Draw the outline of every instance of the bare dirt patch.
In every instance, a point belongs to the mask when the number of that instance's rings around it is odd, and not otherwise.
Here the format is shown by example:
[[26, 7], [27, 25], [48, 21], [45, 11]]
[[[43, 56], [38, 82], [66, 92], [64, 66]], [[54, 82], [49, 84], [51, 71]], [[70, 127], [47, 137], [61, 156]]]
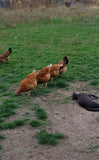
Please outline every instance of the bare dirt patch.
[[58, 145], [54, 147], [48, 145], [44, 146], [39, 144], [37, 139], [36, 136], [36, 132], [40, 130], [42, 127], [35, 129], [31, 128], [29, 124], [27, 124], [24, 126], [16, 129], [4, 131], [1, 131], [1, 134], [6, 135], [6, 140], [2, 141], [3, 149], [1, 153], [2, 157], [2, 160], [57, 160], [90, 160], [98, 160], [99, 158], [99, 121], [95, 120], [99, 116], [99, 112], [90, 112], [80, 107], [76, 102], [71, 100], [71, 96], [74, 91], [79, 92], [83, 91], [84, 92], [95, 94], [99, 97], [99, 94], [97, 90], [93, 89], [88, 86], [88, 83], [82, 82], [77, 82], [76, 84], [72, 83], [69, 90], [58, 90], [45, 96], [35, 97], [37, 98], [31, 98], [31, 105], [26, 107], [22, 106], [16, 110], [17, 114], [17, 115], [12, 116], [6, 120], [11, 121], [15, 119], [20, 119], [28, 115], [28, 117], [32, 119], [36, 118], [34, 114], [30, 109], [32, 105], [32, 103], [38, 103], [41, 107], [45, 109], [48, 115], [48, 120], [52, 124], [45, 127], [49, 132], [54, 133], [59, 132], [57, 133], [62, 133], [70, 138], [66, 139], [60, 140]]

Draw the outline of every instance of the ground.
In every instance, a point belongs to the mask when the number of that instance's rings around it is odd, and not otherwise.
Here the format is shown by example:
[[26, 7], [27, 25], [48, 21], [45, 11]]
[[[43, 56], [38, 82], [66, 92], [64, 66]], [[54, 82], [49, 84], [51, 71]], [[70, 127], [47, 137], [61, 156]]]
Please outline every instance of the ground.
[[[75, 83], [70, 84], [70, 86], [69, 90], [62, 90], [60, 89], [54, 92], [47, 94], [47, 95], [34, 98], [31, 97], [31, 105], [32, 107], [32, 103], [38, 103], [41, 107], [45, 109], [48, 115], [48, 120], [51, 124], [46, 126], [46, 130], [47, 130], [52, 133], [57, 133], [55, 132], [61, 133], [69, 137], [66, 139], [60, 140], [57, 146], [41, 145], [39, 143], [36, 137], [36, 132], [40, 130], [40, 128], [36, 129], [32, 128], [28, 124], [19, 128], [11, 130], [3, 131], [1, 131], [1, 134], [5, 135], [6, 139], [2, 142], [3, 147], [2, 154], [2, 160], [57, 160], [99, 160], [99, 112], [91, 112], [86, 110], [78, 105], [77, 102], [72, 100], [71, 97], [73, 92], [81, 92], [81, 91], [94, 94], [98, 96], [99, 96], [99, 92], [95, 89], [90, 87], [89, 89], [88, 85], [88, 81], [87, 83], [83, 82], [76, 82], [78, 83], [73, 84]], [[19, 119], [26, 115], [27, 112], [30, 119], [31, 118], [35, 118], [33, 111], [31, 111], [29, 106], [26, 107], [22, 106], [16, 110], [17, 114], [12, 116], [6, 120], [11, 121], [15, 119]], [[99, 102], [99, 100], [96, 101]]]

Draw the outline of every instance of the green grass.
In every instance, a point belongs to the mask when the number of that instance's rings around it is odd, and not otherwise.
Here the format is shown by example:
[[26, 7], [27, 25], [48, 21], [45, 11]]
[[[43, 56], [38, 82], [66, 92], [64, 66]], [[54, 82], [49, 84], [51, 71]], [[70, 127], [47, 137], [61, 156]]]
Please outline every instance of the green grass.
[[[97, 89], [99, 85], [99, 27], [99, 14], [95, 14], [86, 13], [86, 16], [83, 16], [83, 14], [77, 10], [76, 12], [77, 15], [71, 13], [70, 16], [66, 14], [64, 17], [57, 15], [56, 14], [53, 18], [39, 17], [35, 24], [33, 19], [28, 20], [27, 14], [25, 14], [26, 20], [21, 19], [20, 23], [16, 22], [16, 16], [14, 13], [14, 19], [11, 15], [11, 20], [9, 23], [6, 18], [0, 18], [0, 54], [5, 51], [10, 47], [12, 47], [12, 52], [9, 60], [4, 65], [0, 63], [0, 130], [11, 129], [21, 126], [25, 124], [24, 120], [15, 121], [11, 122], [5, 122], [6, 118], [12, 115], [16, 114], [15, 109], [25, 106], [31, 107], [31, 101], [32, 97], [45, 96], [49, 93], [55, 91], [59, 89], [65, 90], [69, 90], [69, 82], [83, 81], [87, 81]], [[67, 72], [60, 76], [56, 78], [53, 82], [49, 81], [47, 86], [49, 87], [40, 89], [38, 85], [32, 92], [30, 97], [26, 97], [22, 93], [19, 97], [16, 94], [18, 88], [21, 80], [25, 78], [34, 69], [37, 71], [50, 64], [55, 64], [59, 62], [64, 56], [68, 56], [69, 62], [67, 68]], [[43, 130], [36, 135], [41, 143], [56, 145], [58, 142], [57, 136], [54, 135]], [[45, 110], [36, 104], [32, 108], [36, 115], [38, 120], [46, 120], [48, 116]], [[35, 124], [33, 121], [32, 125], [40, 125], [36, 120]], [[62, 104], [66, 103], [68, 99], [63, 99]]]
[[8, 99], [4, 99], [2, 103], [1, 105], [0, 103], [0, 122], [4, 121], [3, 120], [2, 118], [9, 117], [14, 114], [15, 114], [15, 110], [14, 112], [13, 110], [19, 107], [18, 106], [17, 104], [12, 101], [14, 100]]
[[96, 120], [99, 121], [99, 116], [98, 117], [97, 115]]
[[38, 105], [39, 104], [34, 104], [34, 107], [31, 108], [31, 110], [35, 111], [35, 115], [36, 115], [38, 119], [42, 120], [46, 120], [48, 116], [45, 110]]
[[3, 118], [0, 118], [0, 123], [1, 123], [5, 120]]
[[4, 136], [0, 134], [0, 141], [5, 139], [5, 136]]
[[37, 133], [37, 137], [39, 141], [40, 144], [45, 145], [51, 145], [56, 146], [58, 144], [58, 140], [61, 139], [68, 138], [66, 137], [62, 134], [57, 133], [57, 134], [48, 133], [44, 128], [43, 130], [42, 130]]
[[98, 81], [97, 79], [92, 81], [89, 83], [93, 86], [97, 86], [99, 82]]
[[[98, 18], [93, 18], [87, 21], [81, 20], [77, 21], [68, 23], [60, 19], [55, 20], [53, 17], [53, 20], [46, 20], [42, 20], [38, 23], [24, 23], [18, 24], [14, 27], [8, 26], [0, 29], [0, 53], [6, 50], [10, 47], [12, 47], [12, 53], [8, 62], [4, 65], [0, 64], [0, 85], [1, 91], [0, 96], [9, 95], [7, 96], [13, 98], [19, 86], [20, 81], [23, 79], [34, 69], [37, 71], [51, 63], [54, 64], [60, 61], [63, 57], [67, 55], [69, 59], [68, 69], [66, 73], [62, 77], [60, 76], [52, 83], [48, 81], [48, 88], [42, 89], [37, 88], [31, 91], [31, 96], [40, 96], [48, 93], [56, 89], [61, 88], [67, 89], [69, 87], [68, 82], [82, 81], [86, 81], [91, 80], [93, 85], [99, 85], [98, 63], [99, 53], [99, 42], [98, 29], [99, 23]], [[20, 95], [18, 98], [20, 102]]]
[[0, 130], [4, 130], [18, 128], [16, 127], [24, 126], [26, 121], [27, 120], [14, 120], [13, 122], [9, 122], [3, 123], [0, 124]]
[[43, 123], [45, 122], [43, 122], [39, 120], [35, 119], [30, 121], [30, 125], [35, 128], [39, 127], [45, 124]]
[[2, 145], [0, 143], [0, 150], [2, 150]]

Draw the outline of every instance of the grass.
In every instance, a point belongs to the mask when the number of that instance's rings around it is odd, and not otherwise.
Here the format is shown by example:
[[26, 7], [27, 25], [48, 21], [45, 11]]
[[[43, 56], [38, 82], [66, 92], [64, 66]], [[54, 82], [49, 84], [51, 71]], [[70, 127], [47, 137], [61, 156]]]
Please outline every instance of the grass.
[[[0, 141], [1, 141], [5, 139], [5, 136], [0, 134]], [[2, 150], [3, 146], [2, 148], [2, 144], [0, 144], [0, 150]], [[0, 156], [0, 160], [1, 160], [1, 154]]]
[[18, 105], [15, 103], [10, 99], [4, 99], [1, 105], [0, 106], [0, 120], [1, 118], [0, 122], [4, 121], [2, 119], [2, 118], [9, 117], [14, 114], [15, 114], [15, 111], [12, 111], [17, 108], [18, 108]]
[[[16, 120], [12, 122], [5, 122], [6, 118], [17, 113], [14, 111], [19, 107], [27, 106], [27, 107], [31, 106], [31, 100], [33, 101], [32, 97], [45, 96], [49, 93], [55, 91], [59, 89], [65, 90], [69, 90], [69, 82], [85, 81], [89, 81], [89, 85], [91, 85], [98, 89], [99, 83], [99, 69], [98, 65], [99, 53], [99, 10], [94, 8], [74, 8], [59, 7], [55, 8], [46, 8], [39, 10], [34, 9], [31, 11], [18, 10], [6, 11], [0, 9], [0, 54], [5, 51], [10, 47], [12, 47], [12, 53], [9, 60], [3, 66], [0, 62], [0, 130], [13, 129], [17, 127], [25, 125], [25, 120]], [[16, 94], [18, 88], [21, 80], [25, 78], [34, 69], [37, 71], [50, 64], [50, 63], [55, 64], [61, 60], [64, 56], [68, 56], [69, 62], [67, 72], [62, 75], [58, 77], [52, 82], [48, 81], [48, 87], [41, 89], [37, 86], [31, 93], [31, 97], [25, 97], [22, 93], [19, 97]], [[41, 130], [41, 131], [37, 133], [37, 138], [41, 144], [47, 144], [56, 145], [59, 139], [65, 137], [62, 135], [49, 133], [45, 130]], [[32, 107], [37, 117], [36, 121], [34, 120], [30, 122], [33, 127], [38, 127], [42, 124], [40, 120], [46, 120], [48, 116], [45, 110], [38, 105], [36, 104]], [[63, 99], [62, 104], [66, 103], [69, 99]]]
[[95, 144], [94, 144], [90, 146], [89, 147], [88, 149], [90, 153], [95, 153], [96, 151], [99, 147], [99, 145]]
[[14, 120], [13, 122], [9, 122], [3, 123], [0, 124], [0, 130], [4, 130], [18, 128], [16, 127], [24, 126], [26, 121], [27, 120]]
[[89, 83], [93, 86], [97, 86], [99, 82], [98, 81], [97, 79], [92, 81]]
[[57, 134], [59, 133], [55, 134], [49, 133], [44, 129], [42, 130], [41, 131], [37, 133], [37, 137], [39, 141], [40, 144], [47, 145], [51, 145], [56, 146], [58, 143], [59, 138], [60, 139], [64, 139], [66, 137], [62, 134]]
[[45, 110], [38, 105], [39, 104], [34, 104], [34, 108], [33, 106], [32, 110], [35, 111], [35, 115], [36, 115], [38, 119], [42, 120], [46, 120], [48, 116]]
[[85, 149], [80, 151], [80, 153], [89, 153], [87, 154], [91, 153], [89, 154], [94, 153], [95, 154], [97, 150], [98, 148], [99, 150], [99, 145], [97, 144], [92, 144], [87, 148]]
[[35, 120], [31, 120], [30, 125], [35, 128], [39, 127], [45, 124], [43, 123], [45, 122], [39, 121], [41, 120], [33, 119]]
[[0, 118], [0, 123], [1, 123], [5, 120], [3, 118]]
[[98, 117], [97, 115], [96, 120], [99, 121], [99, 116]]
[[[4, 97], [6, 96], [22, 104], [26, 100], [21, 96], [17, 97], [15, 94], [19, 86], [20, 81], [23, 79], [34, 69], [37, 71], [51, 63], [54, 64], [60, 61], [63, 57], [67, 55], [69, 59], [68, 70], [62, 77], [60, 76], [52, 83], [48, 81], [48, 88], [41, 89], [37, 88], [31, 92], [31, 96], [38, 96], [45, 95], [50, 92], [56, 89], [61, 88], [67, 89], [69, 86], [68, 82], [82, 81], [86, 81], [90, 80], [92, 85], [99, 86], [98, 62], [99, 54], [98, 56], [99, 46], [99, 38], [98, 33], [99, 17], [98, 10], [93, 8], [88, 8], [88, 7], [81, 9], [76, 8], [67, 9], [64, 7], [57, 7], [56, 9], [50, 8], [44, 10], [35, 10], [31, 11], [27, 10], [27, 12], [23, 10], [8, 11], [0, 10], [0, 54], [6, 50], [10, 47], [12, 47], [12, 53], [8, 62], [3, 65], [0, 62], [0, 97]], [[8, 14], [10, 18], [8, 22], [8, 20]]]
[[0, 150], [2, 150], [2, 145], [0, 143]]
[[[63, 88], [66, 89], [70, 88], [68, 82], [82, 81], [86, 81], [90, 80], [92, 85], [99, 85], [98, 62], [98, 52], [99, 48], [98, 27], [99, 23], [98, 18], [99, 18], [94, 10], [93, 18], [88, 18], [89, 13], [86, 13], [87, 15], [81, 19], [80, 18], [74, 21], [73, 19], [67, 23], [65, 16], [70, 14], [71, 18], [71, 11], [67, 10], [64, 16], [63, 17], [58, 17], [62, 9], [57, 8], [57, 14], [58, 16], [54, 15], [46, 20], [42, 12], [42, 17], [39, 22], [33, 23], [29, 21], [25, 21], [26, 16], [23, 23], [21, 18], [18, 23], [13, 26], [11, 25], [15, 22], [15, 18], [11, 19], [12, 24], [7, 26], [2, 20], [3, 28], [0, 22], [0, 53], [6, 50], [10, 47], [12, 47], [12, 53], [8, 62], [4, 65], [0, 64], [0, 86], [1, 90], [0, 97], [4, 96], [6, 95], [12, 99], [12, 97], [16, 98], [15, 94], [19, 86], [20, 81], [23, 79], [34, 69], [37, 71], [51, 63], [54, 64], [60, 61], [63, 57], [67, 55], [69, 59], [68, 70], [62, 77], [60, 76], [52, 83], [48, 81], [48, 87], [43, 89], [39, 89], [38, 87], [31, 92], [31, 96], [38, 96], [45, 95], [50, 92], [59, 88], [59, 89]], [[16, 14], [14, 11], [10, 13], [14, 18], [13, 12]], [[82, 13], [78, 14], [77, 10], [77, 16], [81, 16]], [[52, 9], [49, 9], [49, 12], [52, 13]], [[21, 101], [19, 96], [17, 100]], [[28, 12], [28, 15], [33, 13]], [[19, 11], [18, 15], [22, 13]], [[3, 16], [4, 20], [7, 19]], [[44, 11], [47, 12], [47, 10]]]
[[0, 134], [0, 141], [5, 139], [5, 136], [4, 136]]

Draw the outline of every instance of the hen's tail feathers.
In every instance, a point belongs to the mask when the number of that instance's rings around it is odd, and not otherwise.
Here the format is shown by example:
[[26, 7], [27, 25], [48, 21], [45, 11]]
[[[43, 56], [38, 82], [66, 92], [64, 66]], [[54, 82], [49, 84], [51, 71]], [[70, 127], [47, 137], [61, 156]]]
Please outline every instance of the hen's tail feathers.
[[60, 69], [64, 68], [63, 67], [63, 64], [60, 64]]
[[68, 65], [69, 61], [67, 57], [66, 55], [63, 59], [66, 65], [67, 63]]
[[9, 48], [8, 50], [11, 54], [12, 52], [12, 48]]
[[52, 64], [50, 64], [48, 65], [49, 69], [52, 67]]
[[32, 73], [34, 72], [34, 74], [36, 70], [33, 70]]

